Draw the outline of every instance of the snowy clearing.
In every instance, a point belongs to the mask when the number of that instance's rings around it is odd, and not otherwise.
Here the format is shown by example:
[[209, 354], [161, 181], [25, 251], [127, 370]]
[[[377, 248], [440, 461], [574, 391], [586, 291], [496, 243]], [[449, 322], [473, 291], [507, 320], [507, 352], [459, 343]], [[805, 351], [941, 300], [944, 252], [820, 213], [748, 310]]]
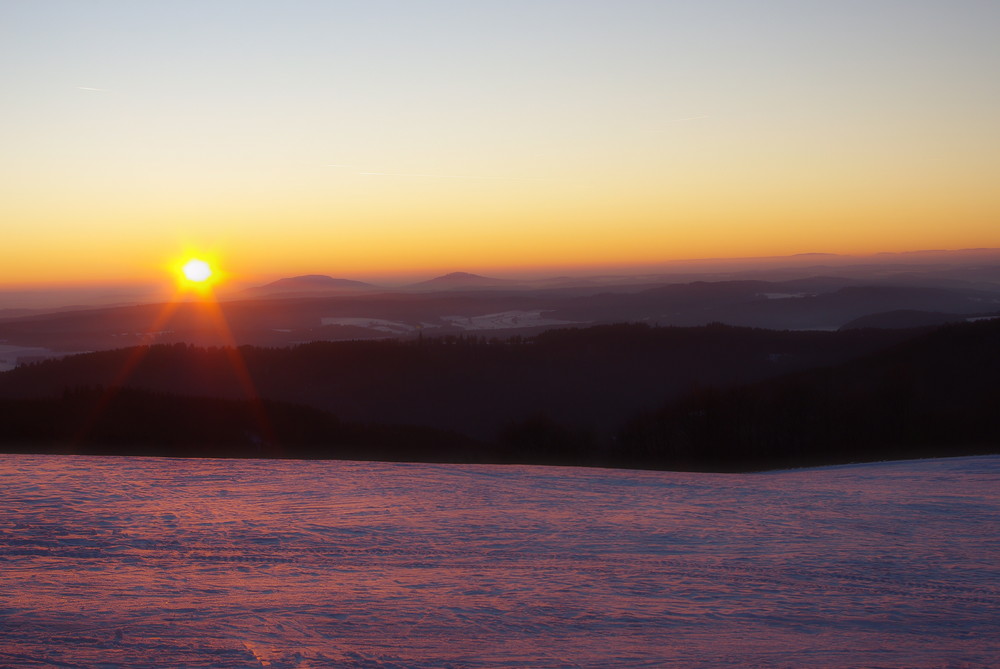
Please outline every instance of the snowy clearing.
[[321, 319], [321, 325], [326, 326], [332, 325], [360, 327], [393, 334], [406, 334], [415, 331], [416, 327], [406, 323], [377, 318], [355, 317], [325, 317]]
[[539, 310], [528, 311], [516, 310], [475, 316], [463, 316], [459, 315], [447, 316], [442, 316], [441, 320], [465, 330], [491, 330], [533, 327], [549, 327], [575, 325], [583, 324], [582, 322], [550, 318], [542, 315], [547, 311]]
[[57, 352], [41, 347], [29, 347], [4, 344], [0, 344], [0, 372], [12, 370], [26, 360], [38, 360], [48, 358], [70, 355], [69, 353]]
[[1000, 656], [1000, 457], [961, 458], [739, 475], [720, 475], [544, 467], [0, 455], [0, 667], [712, 667], [988, 667]]

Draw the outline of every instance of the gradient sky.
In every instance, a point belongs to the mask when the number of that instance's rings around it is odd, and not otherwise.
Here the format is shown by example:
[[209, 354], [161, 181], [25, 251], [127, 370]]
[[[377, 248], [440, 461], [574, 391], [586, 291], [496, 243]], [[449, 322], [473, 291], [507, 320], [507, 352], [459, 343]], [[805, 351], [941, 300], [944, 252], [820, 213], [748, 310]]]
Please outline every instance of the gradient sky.
[[0, 0], [0, 239], [3, 243], [2, 286], [45, 281], [154, 280], [188, 251], [213, 256], [235, 278], [321, 273], [356, 278], [462, 270], [486, 273], [690, 258], [1000, 246], [1000, 2], [993, 0], [754, 0], [674, 2], [560, 0], [444, 1]]

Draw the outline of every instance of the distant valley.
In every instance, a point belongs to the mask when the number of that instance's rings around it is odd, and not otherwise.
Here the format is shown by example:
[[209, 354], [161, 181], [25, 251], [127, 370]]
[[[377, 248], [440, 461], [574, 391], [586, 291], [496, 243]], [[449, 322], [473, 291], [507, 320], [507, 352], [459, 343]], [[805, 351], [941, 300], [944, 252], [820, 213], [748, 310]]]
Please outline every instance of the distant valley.
[[[285, 346], [314, 341], [434, 337], [474, 333], [486, 337], [532, 335], [554, 327], [578, 327], [625, 322], [691, 327], [714, 323], [781, 330], [836, 330], [854, 327], [894, 328], [935, 325], [1000, 315], [1000, 266], [987, 263], [959, 267], [894, 265], [836, 268], [810, 266], [780, 270], [789, 278], [777, 279], [749, 278], [762, 272], [757, 269], [734, 273], [735, 278], [668, 280], [662, 277], [561, 278], [537, 282], [508, 281], [459, 272], [392, 290], [353, 280], [314, 275], [287, 278], [237, 293], [216, 303], [182, 302], [58, 310], [0, 318], [0, 345], [67, 351], [103, 350], [141, 344], [186, 342], [201, 345], [232, 345]], [[824, 269], [840, 269], [841, 275], [811, 274]]]

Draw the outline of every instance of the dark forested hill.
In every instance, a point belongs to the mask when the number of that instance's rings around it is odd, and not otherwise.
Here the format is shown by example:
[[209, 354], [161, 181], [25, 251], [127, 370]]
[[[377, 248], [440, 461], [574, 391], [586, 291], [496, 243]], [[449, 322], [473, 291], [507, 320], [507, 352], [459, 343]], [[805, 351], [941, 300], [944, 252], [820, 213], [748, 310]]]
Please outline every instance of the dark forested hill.
[[853, 361], [728, 390], [708, 389], [691, 393], [631, 422], [620, 435], [617, 443], [621, 459], [639, 462], [670, 462], [671, 466], [715, 469], [784, 466], [906, 457], [996, 453], [1000, 448], [1000, 319], [987, 321], [949, 325], [886, 350]]
[[[1000, 441], [1000, 389], [1000, 320], [946, 326], [935, 330], [854, 330], [842, 332], [782, 332], [715, 325], [697, 328], [656, 328], [638, 324], [549, 331], [536, 337], [501, 340], [465, 336], [409, 341], [320, 342], [287, 348], [199, 348], [182, 344], [104, 351], [26, 365], [0, 375], [5, 443], [31, 439], [33, 423], [42, 435], [51, 425], [74, 425], [73, 404], [95, 397], [130, 398], [141, 388], [140, 400], [118, 404], [99, 429], [85, 431], [93, 443], [149, 443], [157, 449], [204, 442], [227, 454], [258, 455], [252, 435], [275, 448], [292, 448], [294, 457], [370, 457], [681, 468], [738, 469], [915, 455], [994, 451]], [[275, 434], [247, 422], [252, 407], [261, 408]]]
[[76, 388], [56, 398], [32, 399], [0, 399], [0, 449], [6, 452], [31, 452], [189, 457], [329, 458], [354, 459], [478, 462], [494, 459], [490, 447], [455, 433], [416, 426], [370, 425], [343, 422], [327, 412], [303, 406], [264, 400], [234, 400], [182, 396], [125, 388]]
[[622, 325], [550, 331], [536, 337], [499, 340], [462, 336], [404, 342], [388, 341], [318, 342], [286, 348], [199, 348], [178, 343], [91, 353], [19, 367], [0, 376], [0, 397], [57, 397], [67, 388], [83, 386], [127, 386], [177, 394], [239, 399], [255, 396], [307, 405], [332, 412], [344, 420], [425, 425], [492, 440], [507, 423], [542, 414], [559, 423], [608, 434], [638, 411], [650, 410], [696, 386], [727, 387], [850, 359], [913, 336], [905, 331], [784, 332], [717, 326], [694, 328], [655, 328], [643, 325]]

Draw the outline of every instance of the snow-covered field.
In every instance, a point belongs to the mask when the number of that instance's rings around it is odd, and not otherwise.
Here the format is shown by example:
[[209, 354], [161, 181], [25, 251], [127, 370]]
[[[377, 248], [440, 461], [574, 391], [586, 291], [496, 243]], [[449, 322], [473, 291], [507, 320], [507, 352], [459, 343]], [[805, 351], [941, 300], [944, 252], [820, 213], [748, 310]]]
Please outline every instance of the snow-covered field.
[[0, 455], [0, 667], [936, 667], [996, 667], [1000, 657], [1000, 456], [909, 462], [746, 475], [717, 475], [533, 467], [280, 461], [238, 461]]

